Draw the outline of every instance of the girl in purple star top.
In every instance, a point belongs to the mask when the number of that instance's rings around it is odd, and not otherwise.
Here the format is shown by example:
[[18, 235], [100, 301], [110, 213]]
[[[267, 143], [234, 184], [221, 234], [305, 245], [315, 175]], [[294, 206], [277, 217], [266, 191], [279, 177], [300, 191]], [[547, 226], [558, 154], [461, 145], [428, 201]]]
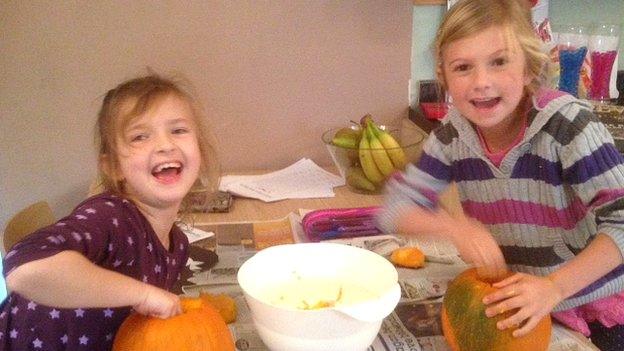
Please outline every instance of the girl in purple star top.
[[[548, 60], [534, 31], [526, 0], [461, 0], [448, 11], [438, 31], [435, 43], [438, 78], [452, 98], [453, 106], [438, 129], [433, 131], [425, 143], [419, 161], [388, 181], [386, 203], [378, 221], [385, 232], [435, 236], [453, 241], [464, 260], [474, 264], [481, 275], [499, 280], [494, 286], [500, 289], [484, 298], [487, 316], [492, 317], [508, 310], [517, 311], [497, 324], [499, 329], [513, 328], [513, 336], [524, 336], [546, 315], [551, 313], [559, 321], [587, 335], [603, 350], [624, 350], [624, 163], [608, 131], [593, 113], [591, 105], [568, 94], [543, 88], [541, 84], [545, 65]], [[452, 182], [456, 183], [465, 218], [452, 218], [437, 205], [437, 194]], [[501, 280], [508, 269], [516, 273]]]
[[105, 191], [82, 202], [71, 214], [52, 225], [37, 231], [12, 247], [5, 257], [4, 266], [7, 285], [11, 293], [0, 307], [0, 350], [110, 350], [118, 327], [132, 309], [142, 314], [165, 318], [181, 313], [178, 295], [168, 292], [178, 279], [188, 257], [188, 239], [176, 225], [180, 210], [189, 191], [198, 179], [208, 185], [216, 185], [218, 169], [214, 150], [209, 142], [202, 111], [190, 92], [180, 83], [152, 74], [122, 83], [107, 93], [98, 116], [99, 169]]

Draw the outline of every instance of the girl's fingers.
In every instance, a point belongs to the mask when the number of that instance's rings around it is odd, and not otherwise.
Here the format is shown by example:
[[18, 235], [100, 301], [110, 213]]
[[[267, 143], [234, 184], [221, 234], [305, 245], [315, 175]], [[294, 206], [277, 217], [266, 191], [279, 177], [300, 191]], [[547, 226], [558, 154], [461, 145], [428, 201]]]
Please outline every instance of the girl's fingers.
[[516, 273], [502, 280], [492, 284], [493, 287], [501, 289], [512, 284], [519, 283], [522, 278], [523, 277], [521, 273]]
[[177, 315], [182, 314], [183, 310], [182, 312], [181, 304], [178, 303], [177, 306], [175, 313], [175, 315]]
[[478, 276], [487, 279], [495, 279], [500, 276], [500, 270], [496, 267], [492, 265], [486, 264], [485, 265], [479, 266], [476, 267], [477, 272]]
[[[525, 309], [520, 309], [518, 312], [507, 318], [498, 322], [497, 323], [497, 329], [501, 330], [518, 327], [522, 325], [522, 329], [527, 326], [521, 324], [530, 317], [528, 313], [525, 312]], [[530, 327], [526, 332], [530, 331], [534, 327]]]
[[528, 334], [537, 324], [539, 322], [539, 318], [532, 317], [527, 320], [527, 322], [518, 329], [513, 331], [512, 333], [513, 337], [521, 337]]
[[[514, 316], [524, 311], [523, 310], [522, 296], [515, 295], [511, 297], [507, 297], [497, 300], [502, 302], [492, 305], [488, 306], [485, 310], [485, 315], [489, 317], [493, 317], [497, 315], [502, 314], [510, 310], [521, 308], [518, 312], [514, 314]], [[526, 314], [521, 314], [520, 317], [528, 318], [530, 316]], [[512, 290], [509, 294], [516, 294]], [[490, 301], [490, 303], [497, 302], [495, 301]]]
[[[521, 293], [517, 290], [517, 285], [510, 285], [512, 286], [507, 286], [488, 295], [483, 298], [482, 302], [487, 305], [503, 300], [506, 302], [511, 302], [507, 300], [517, 296]], [[515, 306], [518, 307], [520, 306]]]
[[506, 310], [506, 307], [504, 305], [502, 306], [501, 307], [500, 304], [495, 306], [486, 308], [485, 313], [488, 318], [494, 317], [496, 315], [502, 313]]
[[495, 244], [491, 247], [475, 246], [471, 247], [477, 256], [477, 261], [475, 264], [478, 275], [481, 277], [492, 279], [499, 279], [505, 276], [506, 270], [506, 265], [500, 249]]
[[549, 313], [556, 304], [560, 301], [560, 297], [554, 290], [547, 278], [533, 276], [521, 273], [517, 273], [512, 276], [492, 285], [499, 289], [483, 298], [483, 303], [488, 305], [485, 311], [486, 316], [493, 317], [514, 309], [514, 314], [497, 322], [497, 328], [501, 329], [506, 329], [513, 328], [513, 337], [520, 337], [525, 335], [535, 328], [542, 318]]
[[479, 276], [496, 280], [501, 278], [505, 276], [506, 270], [506, 266], [504, 260], [500, 257], [495, 256], [493, 257], [482, 257], [483, 261], [483, 266], [477, 266], [477, 271]]

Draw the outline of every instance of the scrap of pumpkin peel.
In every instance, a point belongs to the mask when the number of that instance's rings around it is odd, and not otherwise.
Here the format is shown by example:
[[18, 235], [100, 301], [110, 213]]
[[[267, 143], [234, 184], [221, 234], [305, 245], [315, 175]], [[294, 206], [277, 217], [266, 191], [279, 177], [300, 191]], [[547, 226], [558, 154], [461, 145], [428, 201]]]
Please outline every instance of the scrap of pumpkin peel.
[[415, 247], [401, 247], [393, 251], [390, 257], [390, 261], [394, 264], [398, 266], [410, 268], [419, 268], [425, 266], [425, 256], [422, 251]]
[[183, 311], [188, 311], [194, 309], [198, 309], [202, 308], [203, 304], [202, 300], [193, 298], [181, 298], [180, 301], [181, 306]]

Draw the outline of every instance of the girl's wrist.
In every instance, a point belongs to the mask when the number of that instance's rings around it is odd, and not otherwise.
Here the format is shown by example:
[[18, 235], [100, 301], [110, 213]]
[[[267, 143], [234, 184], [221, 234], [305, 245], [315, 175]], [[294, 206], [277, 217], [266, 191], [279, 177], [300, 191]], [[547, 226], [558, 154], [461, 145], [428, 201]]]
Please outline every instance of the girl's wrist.
[[147, 300], [150, 293], [151, 286], [148, 284], [140, 281], [136, 281], [136, 286], [134, 287], [135, 297], [133, 304], [133, 306], [137, 306], [143, 304]]
[[546, 276], [544, 277], [550, 281], [557, 292], [560, 298], [560, 300], [563, 300], [568, 297], [568, 295], [565, 289], [557, 278], [554, 273], [553, 273]]
[[474, 228], [471, 222], [465, 218], [460, 219], [454, 218], [450, 218], [442, 224], [444, 235], [448, 238], [454, 243], [466, 238], [467, 234], [468, 233], [472, 232]]

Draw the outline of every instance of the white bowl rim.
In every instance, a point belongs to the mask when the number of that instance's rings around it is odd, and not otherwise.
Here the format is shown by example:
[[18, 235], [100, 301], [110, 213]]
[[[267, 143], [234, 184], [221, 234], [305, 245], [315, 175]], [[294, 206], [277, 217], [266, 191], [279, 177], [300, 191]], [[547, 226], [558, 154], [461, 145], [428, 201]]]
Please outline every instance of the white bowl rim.
[[[258, 260], [274, 251], [279, 251], [288, 250], [296, 246], [297, 249], [307, 250], [309, 248], [314, 251], [326, 248], [333, 250], [351, 251], [372, 260], [379, 262], [380, 266], [390, 274], [390, 276], [384, 276], [388, 283], [385, 290], [390, 291], [398, 284], [398, 273], [395, 267], [385, 257], [366, 249], [344, 244], [337, 243], [317, 242], [311, 243], [299, 243], [275, 245], [259, 251], [242, 264], [237, 273], [237, 280], [243, 292], [262, 304], [284, 310], [295, 311], [309, 313], [321, 312], [328, 309], [318, 309], [304, 310], [293, 307], [280, 306], [269, 303], [257, 295], [257, 290], [248, 286], [245, 276], [251, 265]], [[368, 301], [350, 305], [351, 306], [368, 303]], [[380, 300], [384, 294], [380, 294]]]

